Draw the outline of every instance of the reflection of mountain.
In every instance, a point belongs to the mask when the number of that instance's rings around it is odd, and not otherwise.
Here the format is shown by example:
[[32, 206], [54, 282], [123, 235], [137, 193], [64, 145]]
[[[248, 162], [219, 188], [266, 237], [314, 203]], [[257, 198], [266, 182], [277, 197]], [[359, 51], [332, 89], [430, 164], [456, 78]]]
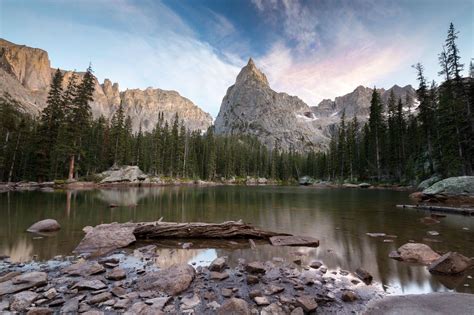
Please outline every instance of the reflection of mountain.
[[16, 241], [12, 246], [4, 245], [0, 251], [1, 255], [6, 255], [10, 257], [11, 261], [18, 262], [23, 262], [31, 260], [33, 255], [33, 246], [30, 239], [26, 238], [27, 237], [23, 237], [16, 240]]

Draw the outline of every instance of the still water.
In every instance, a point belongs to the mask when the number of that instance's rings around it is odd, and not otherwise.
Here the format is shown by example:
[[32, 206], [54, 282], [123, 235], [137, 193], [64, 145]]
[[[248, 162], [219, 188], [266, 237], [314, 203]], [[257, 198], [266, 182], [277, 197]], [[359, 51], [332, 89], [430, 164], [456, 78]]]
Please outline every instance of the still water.
[[[192, 221], [215, 222], [240, 219], [265, 229], [315, 237], [320, 240], [320, 248], [287, 248], [259, 245], [253, 250], [247, 246], [223, 246], [216, 246], [196, 243], [193, 249], [170, 248], [169, 244], [160, 244], [159, 265], [165, 266], [178, 262], [205, 264], [217, 256], [228, 255], [231, 263], [236, 263], [238, 258], [250, 260], [271, 260], [274, 256], [291, 260], [301, 256], [304, 264], [314, 260], [321, 260], [331, 269], [342, 269], [352, 271], [359, 267], [368, 270], [386, 291], [395, 294], [407, 294], [454, 290], [460, 292], [474, 293], [474, 271], [459, 277], [447, 277], [433, 276], [423, 267], [395, 261], [388, 258], [389, 253], [410, 240], [426, 243], [439, 252], [457, 251], [469, 257], [474, 257], [474, 218], [448, 214], [439, 224], [425, 225], [419, 220], [430, 214], [414, 210], [396, 209], [395, 204], [409, 203], [407, 192], [384, 190], [338, 189], [320, 189], [309, 187], [273, 187], [217, 186], [213, 187], [173, 187], [133, 188], [109, 190], [39, 192], [33, 191], [0, 193], [0, 255], [9, 255], [12, 261], [27, 261], [35, 257], [40, 260], [52, 258], [57, 255], [69, 255], [82, 238], [84, 226], [111, 222], [144, 221], [155, 221], [162, 217], [167, 221], [188, 222]], [[24, 232], [32, 223], [45, 218], [55, 218], [63, 228], [53, 236], [43, 237]], [[391, 234], [399, 236], [392, 242], [384, 242], [384, 238], [371, 238], [365, 234], [369, 232]], [[440, 236], [428, 236], [427, 231], [438, 231]], [[111, 203], [118, 204], [118, 208], [108, 208]]]

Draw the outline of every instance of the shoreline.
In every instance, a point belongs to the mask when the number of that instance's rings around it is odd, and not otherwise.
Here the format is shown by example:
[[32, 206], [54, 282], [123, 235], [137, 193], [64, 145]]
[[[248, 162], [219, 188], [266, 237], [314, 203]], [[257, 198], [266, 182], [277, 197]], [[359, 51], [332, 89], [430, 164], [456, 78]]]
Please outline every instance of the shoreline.
[[265, 262], [239, 260], [235, 266], [229, 266], [226, 257], [218, 257], [208, 266], [197, 266], [184, 263], [162, 269], [153, 262], [157, 257], [155, 244], [134, 249], [130, 254], [122, 250], [103, 256], [88, 258], [77, 256], [59, 257], [44, 262], [10, 263], [0, 260], [1, 269], [5, 271], [0, 276], [0, 311], [8, 310], [22, 312], [30, 311], [57, 312], [82, 312], [91, 311], [119, 313], [126, 312], [133, 314], [193, 313], [204, 314], [222, 314], [245, 309], [242, 314], [301, 314], [313, 312], [359, 313], [365, 310], [369, 302], [380, 299], [385, 295], [380, 284], [366, 284], [354, 273], [343, 270], [328, 270], [319, 260], [302, 266], [297, 260], [289, 262], [277, 257]]

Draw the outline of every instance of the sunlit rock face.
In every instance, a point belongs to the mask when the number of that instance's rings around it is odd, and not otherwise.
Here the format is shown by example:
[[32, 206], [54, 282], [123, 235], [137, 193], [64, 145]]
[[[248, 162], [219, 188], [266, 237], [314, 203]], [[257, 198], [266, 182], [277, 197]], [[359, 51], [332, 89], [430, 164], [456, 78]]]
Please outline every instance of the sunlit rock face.
[[328, 140], [314, 125], [314, 116], [309, 106], [296, 96], [291, 96], [285, 93], [278, 93], [271, 89], [265, 75], [257, 68], [251, 58], [248, 63], [241, 71], [237, 77], [235, 84], [228, 88], [227, 92], [222, 102], [220, 110], [215, 122], [215, 129], [217, 134], [246, 134], [256, 136], [262, 143], [271, 148], [276, 147], [286, 150], [293, 149], [299, 151], [321, 150], [325, 148]]
[[[373, 88], [358, 86], [354, 91], [343, 96], [337, 97], [333, 100], [327, 99], [323, 100], [316, 106], [310, 107], [316, 119], [315, 124], [322, 130], [325, 135], [330, 136], [336, 130], [341, 118], [343, 112], [345, 112], [346, 121], [352, 120], [355, 115], [360, 122], [367, 122], [370, 112], [370, 104], [373, 92]], [[417, 104], [416, 93], [413, 87], [409, 85], [402, 87], [395, 85], [388, 90], [382, 89], [377, 89], [386, 109], [387, 102], [393, 90], [396, 100], [401, 99], [404, 105], [404, 111], [416, 113]], [[407, 106], [407, 95], [409, 101]]]
[[[140, 127], [145, 131], [151, 131], [157, 123], [159, 113], [163, 113], [164, 119], [171, 123], [177, 114], [184, 123], [186, 127], [192, 130], [205, 130], [212, 125], [212, 117], [188, 99], [182, 96], [178, 92], [149, 88], [144, 90], [136, 89], [120, 91], [119, 85], [106, 78], [102, 84], [95, 78], [94, 100], [90, 103], [93, 117], [97, 118], [103, 116], [109, 120], [117, 110], [122, 101], [125, 113], [132, 118], [132, 129], [137, 132]], [[53, 76], [56, 69], [52, 69], [50, 63], [47, 52], [43, 50], [14, 44], [0, 38], [0, 95], [6, 92], [19, 102], [22, 111], [36, 115], [45, 107], [48, 90]], [[64, 88], [74, 71], [63, 71], [64, 77]], [[77, 77], [80, 81], [84, 73], [76, 72]]]

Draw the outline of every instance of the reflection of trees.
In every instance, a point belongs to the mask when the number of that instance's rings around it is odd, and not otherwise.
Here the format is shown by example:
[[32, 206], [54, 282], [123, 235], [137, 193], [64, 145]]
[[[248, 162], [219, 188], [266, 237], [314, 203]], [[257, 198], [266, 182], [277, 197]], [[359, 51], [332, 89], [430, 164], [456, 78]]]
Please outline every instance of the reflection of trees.
[[21, 237], [16, 240], [12, 245], [4, 244], [0, 252], [5, 255], [8, 255], [12, 261], [19, 262], [23, 262], [31, 260], [33, 253], [33, 248], [31, 240], [25, 237]]
[[[216, 222], [240, 219], [266, 229], [316, 237], [322, 242], [318, 249], [304, 249], [308, 252], [302, 261], [321, 260], [331, 268], [340, 268], [352, 271], [359, 267], [366, 269], [382, 284], [401, 286], [400, 291], [411, 292], [419, 291], [444, 290], [441, 280], [428, 274], [425, 267], [416, 267], [388, 259], [388, 253], [411, 239], [421, 241], [428, 230], [437, 230], [442, 234], [438, 238], [444, 242], [428, 244], [438, 251], [456, 250], [469, 257], [474, 256], [474, 221], [452, 215], [442, 219], [440, 224], [428, 227], [418, 222], [426, 213], [409, 210], [398, 210], [393, 205], [407, 202], [407, 193], [381, 190], [317, 189], [309, 187], [262, 187], [224, 186], [202, 187], [188, 186], [184, 187], [143, 187], [100, 190], [45, 193], [35, 192], [14, 192], [0, 195], [0, 214], [5, 218], [0, 227], [0, 248], [4, 251], [8, 248], [14, 248], [21, 239], [32, 247], [31, 255], [38, 254], [41, 259], [50, 258], [58, 254], [70, 254], [83, 236], [82, 228], [87, 225], [115, 222], [140, 221], [154, 221], [162, 217], [167, 221], [188, 222], [193, 221]], [[217, 250], [218, 255], [228, 255], [232, 264], [242, 257], [248, 260], [269, 260], [277, 256], [290, 260], [294, 259], [297, 248], [258, 246], [257, 251], [246, 248]], [[36, 240], [24, 232], [32, 223], [45, 218], [55, 218], [63, 228], [54, 236]], [[202, 253], [197, 247], [189, 250], [164, 251], [160, 259], [163, 264], [169, 262], [187, 261]], [[398, 235], [393, 243], [383, 243], [383, 238], [370, 238], [364, 234], [368, 232], [379, 232]], [[109, 203], [118, 204], [119, 208], [108, 208]], [[467, 232], [461, 227], [469, 227]]]

